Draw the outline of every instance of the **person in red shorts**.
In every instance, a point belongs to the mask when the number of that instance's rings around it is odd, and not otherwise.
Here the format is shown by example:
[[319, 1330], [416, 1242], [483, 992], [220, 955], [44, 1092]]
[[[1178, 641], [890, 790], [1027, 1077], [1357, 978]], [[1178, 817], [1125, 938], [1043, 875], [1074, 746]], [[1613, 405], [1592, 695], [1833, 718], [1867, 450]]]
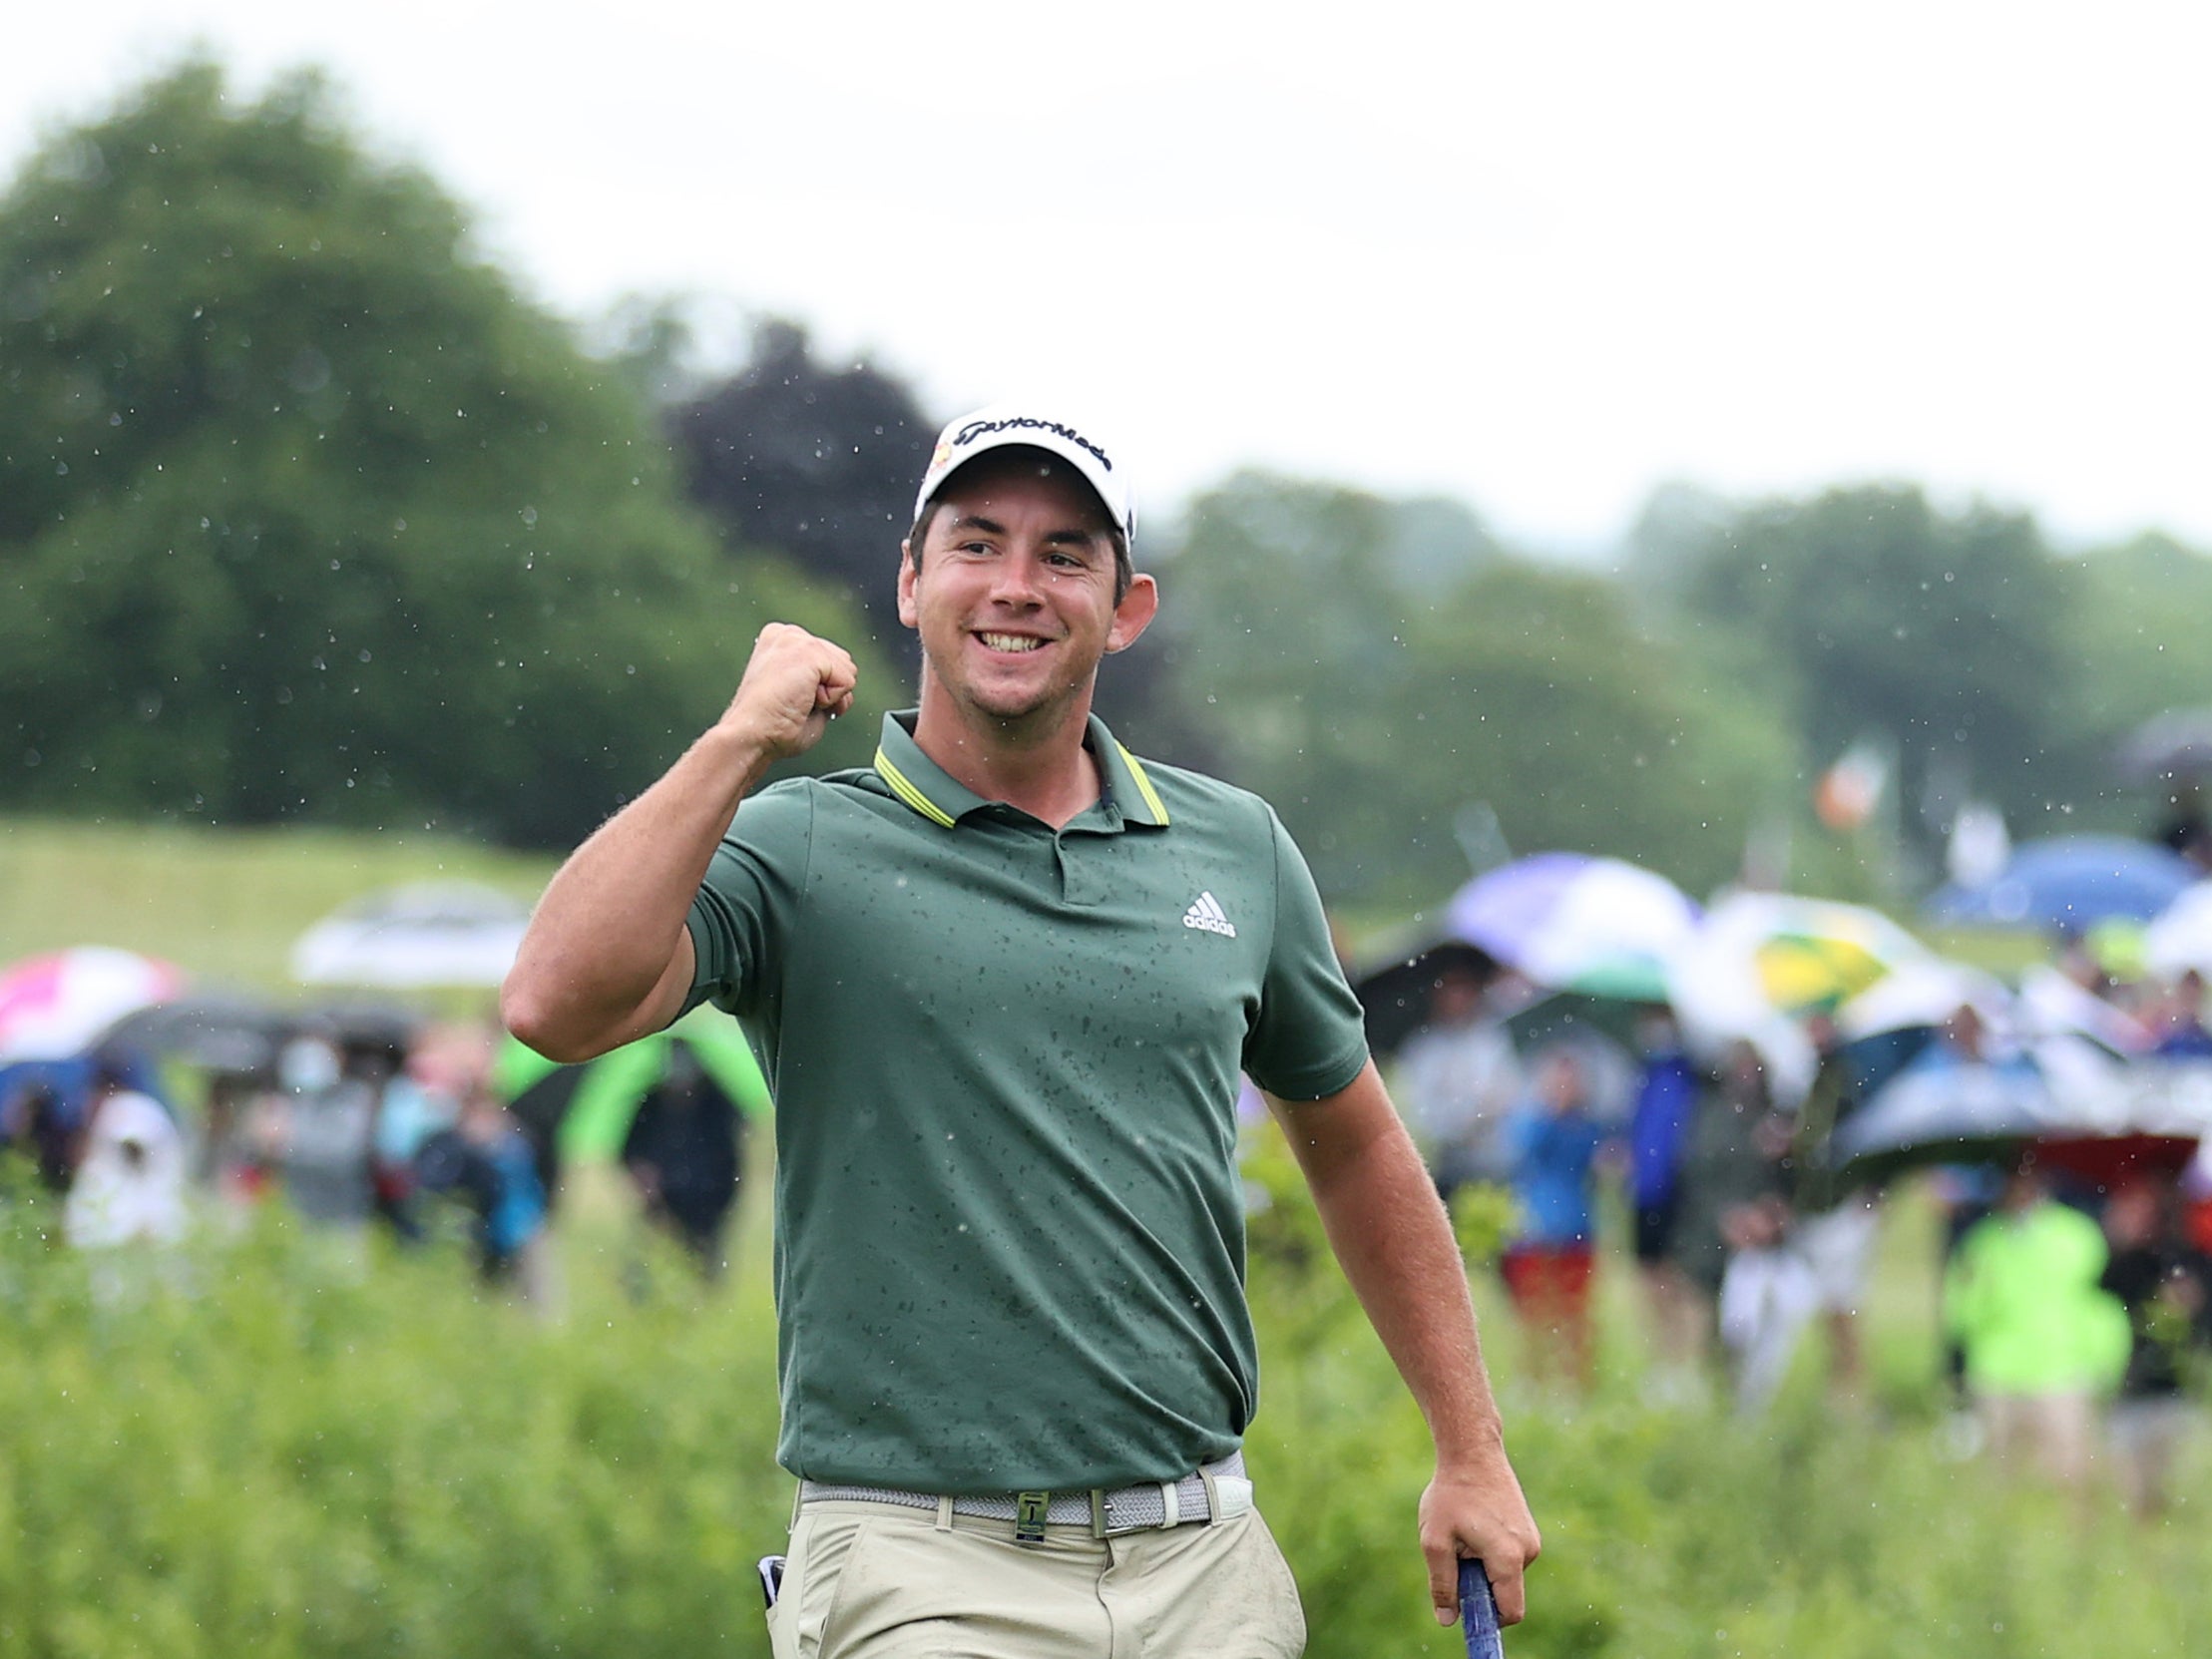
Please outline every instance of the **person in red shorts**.
[[1504, 1138], [1511, 1165], [1519, 1231], [1503, 1257], [1502, 1270], [1511, 1299], [1530, 1336], [1532, 1368], [1541, 1375], [1560, 1375], [1585, 1393], [1594, 1379], [1589, 1300], [1594, 1258], [1593, 1169], [1608, 1134], [1591, 1110], [1583, 1068], [1570, 1049], [1548, 1049], [1536, 1065], [1534, 1093], [1509, 1117]]

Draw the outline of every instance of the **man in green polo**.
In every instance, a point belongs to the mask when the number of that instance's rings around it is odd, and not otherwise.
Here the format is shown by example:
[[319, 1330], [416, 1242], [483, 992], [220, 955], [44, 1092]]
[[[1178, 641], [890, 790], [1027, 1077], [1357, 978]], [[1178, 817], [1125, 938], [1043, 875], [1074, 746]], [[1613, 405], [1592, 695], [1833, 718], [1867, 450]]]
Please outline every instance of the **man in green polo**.
[[1159, 603], [1153, 579], [1132, 570], [1127, 482], [1096, 436], [1036, 409], [1001, 405], [948, 426], [923, 480], [898, 576], [900, 613], [924, 649], [919, 708], [889, 717], [872, 767], [753, 790], [770, 764], [808, 749], [851, 701], [856, 669], [837, 645], [781, 623], [763, 629], [726, 713], [662, 779], [579, 848], [548, 888], [502, 996], [508, 1026], [541, 1053], [580, 1060], [656, 1030], [706, 999], [743, 1021], [775, 1094], [782, 1463], [801, 1479], [787, 1577], [770, 1625], [779, 1655], [1274, 1655], [1301, 1651], [1304, 1619], [1237, 1452], [1257, 1395], [1233, 1144], [1239, 1071], [1265, 1089], [1299, 1157], [1340, 1260], [1432, 1428], [1438, 1466], [1417, 1510], [1437, 1618], [1456, 1616], [1459, 1558], [1485, 1560], [1506, 1622], [1518, 1621], [1538, 1535], [1506, 1455], [1459, 1255], [1432, 1186], [1377, 1077], [1304, 861], [1264, 801], [1209, 779], [1134, 758], [1090, 711], [1098, 663], [1139, 636]]

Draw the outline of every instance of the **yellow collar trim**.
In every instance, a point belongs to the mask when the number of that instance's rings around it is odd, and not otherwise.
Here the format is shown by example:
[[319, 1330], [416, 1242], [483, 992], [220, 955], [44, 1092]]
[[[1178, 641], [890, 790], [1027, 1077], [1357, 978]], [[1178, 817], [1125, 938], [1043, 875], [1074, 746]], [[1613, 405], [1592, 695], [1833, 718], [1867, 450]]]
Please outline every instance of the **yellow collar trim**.
[[1168, 814], [1141, 764], [1133, 754], [1115, 739], [1115, 748], [1128, 770], [1142, 799], [1160, 826], [1166, 826], [1170, 821]]
[[956, 827], [956, 821], [933, 802], [895, 766], [880, 746], [874, 755], [873, 768], [885, 781], [896, 797], [913, 810], [941, 827], [950, 829]]
[[[945, 812], [897, 768], [880, 745], [873, 759], [873, 769], [884, 779], [896, 798], [924, 817], [944, 828], [956, 828], [956, 820]], [[1142, 765], [1134, 755], [1116, 740], [1114, 746], [1147, 809], [1160, 826], [1169, 825], [1170, 817]]]

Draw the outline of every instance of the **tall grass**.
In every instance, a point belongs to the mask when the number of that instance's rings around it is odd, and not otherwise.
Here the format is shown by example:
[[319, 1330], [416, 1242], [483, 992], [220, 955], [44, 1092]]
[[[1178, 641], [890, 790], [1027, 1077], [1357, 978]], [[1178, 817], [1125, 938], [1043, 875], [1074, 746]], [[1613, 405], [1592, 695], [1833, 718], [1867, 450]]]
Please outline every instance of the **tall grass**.
[[[756, 1232], [745, 1272], [708, 1295], [664, 1261], [646, 1300], [625, 1291], [635, 1247], [589, 1225], [566, 1238], [566, 1307], [552, 1320], [476, 1289], [458, 1253], [352, 1249], [270, 1220], [168, 1259], [85, 1259], [52, 1246], [41, 1207], [18, 1196], [0, 1215], [0, 1655], [757, 1655], [766, 1652], [750, 1562], [781, 1539], [790, 1485], [774, 1467], [774, 1335]], [[1512, 1446], [1548, 1539], [1511, 1652], [1533, 1656], [1884, 1655], [2187, 1654], [2212, 1624], [2211, 1527], [2194, 1501], [2157, 1527], [2135, 1524], [2102, 1499], [2079, 1506], [1945, 1452], [1940, 1395], [1900, 1375], [1867, 1412], [1834, 1413], [1809, 1375], [1766, 1423], [1643, 1407], [1626, 1365], [1581, 1404], [1525, 1388], [1511, 1328], [1490, 1308], [1494, 1362], [1511, 1409]], [[1318, 1244], [1310, 1213], [1282, 1202], [1255, 1226], [1254, 1294], [1267, 1367], [1262, 1412], [1247, 1449], [1264, 1507], [1299, 1572], [1317, 1656], [1450, 1653], [1453, 1639], [1430, 1621], [1411, 1513], [1425, 1470], [1422, 1425]]]

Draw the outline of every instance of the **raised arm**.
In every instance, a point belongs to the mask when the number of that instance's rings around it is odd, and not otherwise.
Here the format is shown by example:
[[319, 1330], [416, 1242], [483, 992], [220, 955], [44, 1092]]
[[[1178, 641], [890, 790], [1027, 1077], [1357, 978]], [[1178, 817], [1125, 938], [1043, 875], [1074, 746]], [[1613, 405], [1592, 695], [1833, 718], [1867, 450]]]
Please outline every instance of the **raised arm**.
[[761, 631], [732, 701], [719, 720], [658, 781], [593, 834], [562, 866], [539, 903], [501, 993], [501, 1019], [514, 1035], [550, 1059], [586, 1060], [665, 1026], [680, 1010], [691, 984], [695, 960], [685, 922], [693, 898], [739, 803], [775, 761], [810, 749], [832, 718], [850, 708], [857, 670], [845, 650], [796, 626], [774, 622]]
[[1492, 1580], [1503, 1624], [1519, 1623], [1526, 1612], [1524, 1569], [1538, 1554], [1541, 1538], [1505, 1450], [1501, 1421], [1483, 1364], [1465, 1270], [1448, 1217], [1372, 1062], [1340, 1093], [1310, 1103], [1270, 1099], [1305, 1174], [1337, 1259], [1427, 1421], [1436, 1452], [1436, 1473], [1419, 1501], [1419, 1531], [1438, 1622], [1451, 1623], [1458, 1613], [1458, 1561], [1464, 1557], [1481, 1558]]

